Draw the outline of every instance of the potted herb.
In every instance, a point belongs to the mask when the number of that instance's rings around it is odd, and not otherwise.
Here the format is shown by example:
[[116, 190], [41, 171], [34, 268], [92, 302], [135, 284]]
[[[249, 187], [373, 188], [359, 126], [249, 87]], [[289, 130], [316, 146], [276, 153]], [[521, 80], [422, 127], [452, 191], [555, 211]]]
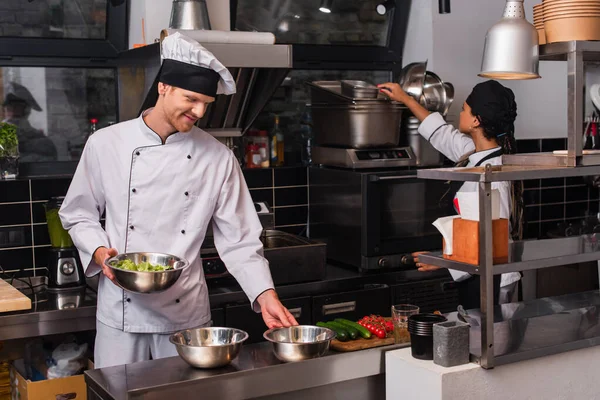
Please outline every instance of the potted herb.
[[18, 165], [19, 153], [18, 149], [17, 126], [7, 123], [0, 122], [0, 179], [13, 179], [17, 177], [18, 173]]

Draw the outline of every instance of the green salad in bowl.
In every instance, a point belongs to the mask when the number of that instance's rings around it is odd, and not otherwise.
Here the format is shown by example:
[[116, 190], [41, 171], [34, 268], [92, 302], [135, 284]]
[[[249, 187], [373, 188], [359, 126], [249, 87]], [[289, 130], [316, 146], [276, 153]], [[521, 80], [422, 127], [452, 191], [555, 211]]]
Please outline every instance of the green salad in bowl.
[[117, 268], [130, 271], [158, 272], [167, 271], [165, 270], [173, 269], [173, 267], [168, 265], [163, 265], [153, 264], [149, 262], [145, 261], [141, 262], [137, 264], [130, 259], [126, 259], [118, 262], [114, 264], [114, 267]]

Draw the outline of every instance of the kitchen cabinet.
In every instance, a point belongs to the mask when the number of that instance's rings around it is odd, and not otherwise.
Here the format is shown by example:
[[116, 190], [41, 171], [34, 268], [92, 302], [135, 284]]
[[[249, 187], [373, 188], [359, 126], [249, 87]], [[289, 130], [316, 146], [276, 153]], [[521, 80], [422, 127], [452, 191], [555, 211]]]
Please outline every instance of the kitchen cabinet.
[[[249, 335], [248, 343], [254, 343], [263, 341], [263, 334], [267, 329], [263, 320], [262, 315], [253, 311], [249, 304], [240, 305], [226, 306], [224, 310], [225, 314], [225, 322], [226, 326], [240, 329], [246, 331]], [[300, 297], [298, 298], [282, 299], [281, 302], [287, 308], [301, 325], [311, 324], [311, 297]]]
[[312, 317], [313, 323], [320, 321], [328, 321], [338, 318], [344, 318], [352, 320], [357, 320], [366, 315], [374, 314], [385, 315], [390, 315], [390, 286], [382, 284], [373, 284], [371, 285], [365, 285], [360, 289], [352, 291], [328, 295], [314, 296], [312, 299]]
[[437, 279], [400, 284], [391, 286], [391, 292], [392, 304], [412, 304], [420, 307], [420, 312], [429, 313], [438, 310], [443, 313], [451, 312], [456, 310], [459, 303], [458, 292], [451, 277]]

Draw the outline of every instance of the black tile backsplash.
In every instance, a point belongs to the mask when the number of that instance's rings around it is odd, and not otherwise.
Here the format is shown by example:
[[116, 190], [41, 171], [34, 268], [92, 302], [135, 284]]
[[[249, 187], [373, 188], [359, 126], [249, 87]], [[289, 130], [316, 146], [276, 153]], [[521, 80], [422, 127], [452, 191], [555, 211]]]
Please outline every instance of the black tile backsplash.
[[588, 200], [588, 187], [586, 186], [577, 186], [575, 187], [570, 187], [566, 188], [566, 202], [581, 201]]
[[32, 246], [32, 241], [31, 228], [28, 224], [27, 226], [0, 227], [0, 249], [19, 247]]
[[31, 195], [33, 201], [40, 200], [47, 200], [53, 197], [66, 195], [71, 180], [63, 178], [62, 179], [42, 180], [31, 180]]
[[26, 224], [30, 224], [31, 220], [31, 212], [29, 203], [21, 203], [17, 204], [0, 204], [0, 226]]
[[247, 169], [243, 171], [243, 172], [248, 188], [262, 188], [273, 187], [273, 169]]
[[0, 192], [0, 203], [13, 202], [29, 201], [29, 181], [10, 181], [5, 183], [5, 185]]
[[250, 189], [250, 193], [253, 200], [253, 201], [258, 202], [266, 202], [271, 208], [273, 205], [273, 191], [272, 187], [267, 189]]
[[0, 267], [5, 271], [27, 269], [33, 268], [33, 248], [29, 247], [30, 248], [24, 248], [4, 250], [0, 251]]
[[284, 188], [275, 188], [275, 206], [278, 207], [282, 206], [299, 205], [303, 205], [308, 204], [308, 195], [306, 187], [288, 187]]
[[[27, 270], [19, 272], [18, 276], [31, 276], [39, 269], [43, 269], [47, 266], [50, 241], [47, 228], [44, 207], [45, 201], [54, 196], [65, 196], [71, 180], [63, 177], [55, 179], [0, 181], [0, 266], [5, 270]], [[296, 234], [306, 235], [308, 207], [308, 192], [307, 171], [305, 167], [287, 168], [289, 167], [270, 169], [247, 169], [243, 172], [253, 200], [266, 202], [270, 207], [274, 206], [274, 196], [277, 196], [273, 210], [275, 214], [275, 228]], [[13, 275], [2, 276], [0, 271], [0, 278]]]
[[296, 186], [307, 185], [307, 172], [306, 168], [282, 168], [274, 170], [274, 186], [278, 187], [283, 186]]
[[[534, 238], [551, 236], [557, 232], [564, 232], [564, 227], [571, 223], [575, 224], [583, 218], [596, 215], [600, 207], [600, 194], [598, 189], [590, 186], [583, 177], [572, 177], [568, 178], [556, 178], [524, 181], [524, 204], [529, 206], [524, 209], [524, 218], [526, 222], [524, 229], [524, 238]], [[567, 138], [552, 139], [518, 140], [517, 147], [520, 153], [550, 152], [554, 150], [562, 150], [567, 148]]]
[[279, 226], [306, 224], [308, 216], [308, 206], [299, 206], [295, 207], [277, 208], [275, 210], [275, 223], [276, 227]]

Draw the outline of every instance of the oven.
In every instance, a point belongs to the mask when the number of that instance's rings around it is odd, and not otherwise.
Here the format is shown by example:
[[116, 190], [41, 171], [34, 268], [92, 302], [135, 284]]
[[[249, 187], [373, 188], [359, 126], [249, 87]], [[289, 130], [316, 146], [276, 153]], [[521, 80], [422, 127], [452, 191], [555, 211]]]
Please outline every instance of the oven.
[[414, 268], [411, 252], [442, 249], [442, 237], [432, 224], [437, 218], [453, 214], [451, 199], [445, 194], [449, 188], [447, 182], [417, 179], [417, 169], [404, 169], [371, 171], [329, 168], [325, 167], [311, 167], [309, 171], [309, 205], [310, 237], [327, 242], [327, 257], [331, 261], [363, 270], [394, 268]]

